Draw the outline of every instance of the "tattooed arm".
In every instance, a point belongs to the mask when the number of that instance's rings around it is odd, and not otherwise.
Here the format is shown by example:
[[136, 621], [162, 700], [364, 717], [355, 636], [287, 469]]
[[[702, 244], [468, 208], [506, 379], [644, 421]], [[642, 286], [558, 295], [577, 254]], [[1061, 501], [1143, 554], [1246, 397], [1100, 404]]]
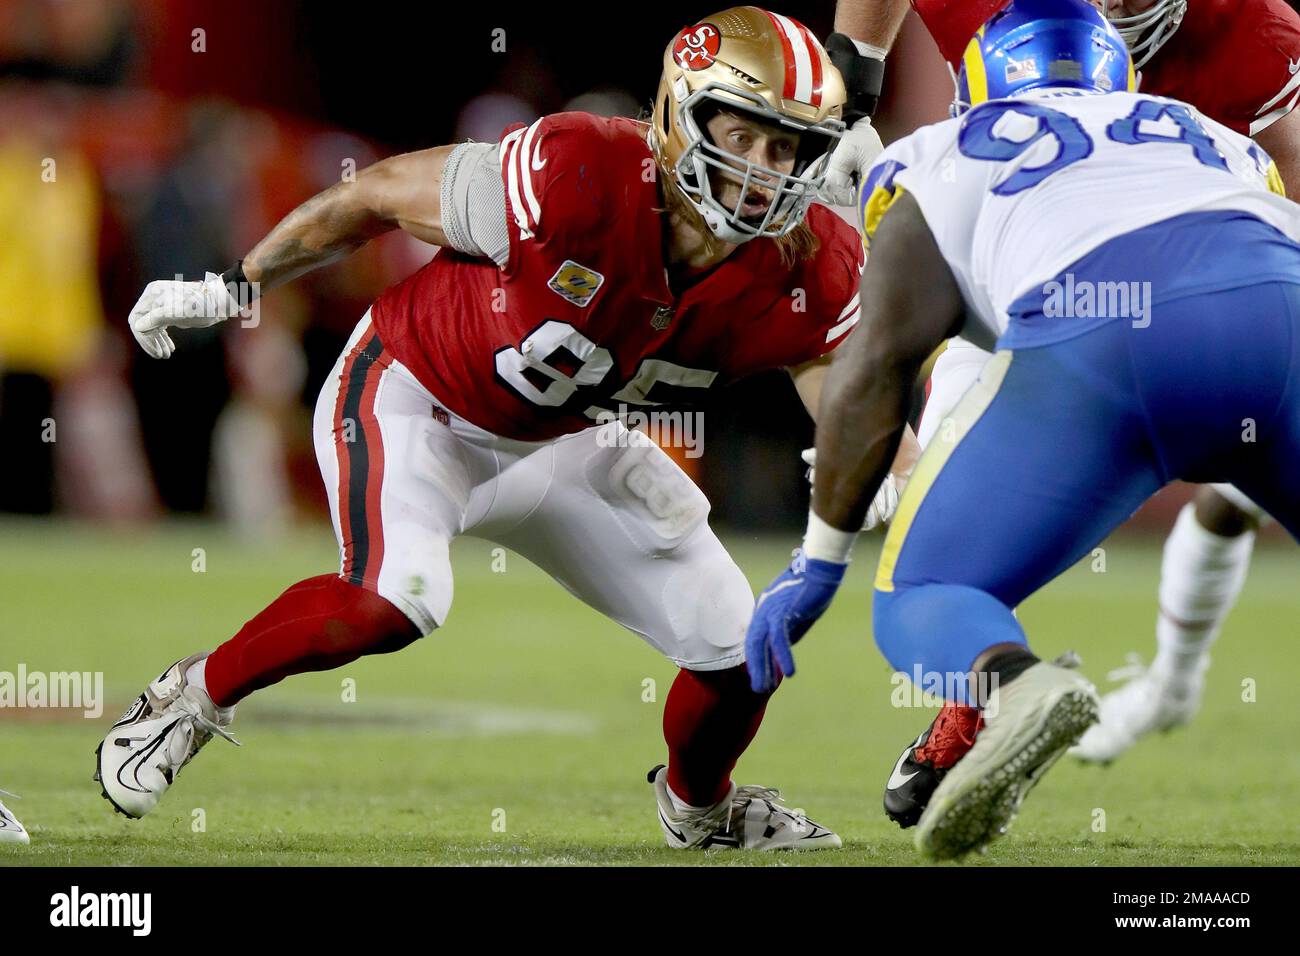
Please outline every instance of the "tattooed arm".
[[222, 275], [207, 273], [202, 281], [158, 280], [148, 283], [127, 320], [138, 343], [152, 357], [165, 360], [176, 351], [169, 330], [205, 328], [232, 317], [251, 307], [257, 295], [349, 254], [377, 235], [399, 228], [427, 242], [506, 264], [509, 253], [505, 191], [495, 144], [465, 143], [395, 156], [363, 169], [353, 182], [341, 182], [302, 204], [274, 227], [241, 261]]
[[[349, 254], [374, 237], [398, 227], [433, 245], [449, 246], [442, 210], [443, 180], [449, 157], [457, 147], [448, 146], [391, 157], [362, 170], [353, 182], [341, 182], [305, 202], [276, 225], [239, 264], [223, 276], [208, 272], [203, 281], [157, 280], [148, 284], [127, 320], [138, 343], [152, 357], [165, 360], [176, 351], [169, 329], [203, 328], [239, 314], [259, 294]], [[504, 198], [498, 220], [504, 230]], [[243, 279], [254, 284], [251, 290], [243, 285]], [[457, 248], [469, 249], [463, 242]]]
[[243, 259], [244, 275], [265, 291], [350, 254], [370, 239], [399, 227], [424, 241], [441, 246], [449, 245], [443, 229], [441, 203], [442, 179], [447, 157], [455, 147], [447, 146], [392, 157], [361, 170], [354, 182], [342, 182], [309, 199], [283, 219]]

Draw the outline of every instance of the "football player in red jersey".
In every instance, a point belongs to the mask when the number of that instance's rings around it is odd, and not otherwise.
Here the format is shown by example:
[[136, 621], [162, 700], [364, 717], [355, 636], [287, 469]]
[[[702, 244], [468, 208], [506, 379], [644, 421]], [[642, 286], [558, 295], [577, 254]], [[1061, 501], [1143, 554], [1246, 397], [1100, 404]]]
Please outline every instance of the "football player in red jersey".
[[754, 600], [749, 584], [707, 524], [708, 500], [661, 449], [620, 421], [621, 412], [681, 403], [755, 371], [788, 368], [807, 407], [815, 409], [825, 362], [856, 322], [863, 247], [857, 232], [813, 200], [842, 125], [843, 83], [818, 42], [802, 24], [753, 6], [726, 10], [683, 30], [669, 46], [650, 124], [566, 112], [507, 130], [499, 144], [458, 144], [390, 158], [311, 199], [280, 223], [224, 277], [149, 284], [130, 318], [137, 340], [155, 358], [172, 354], [168, 329], [208, 325], [237, 313], [252, 283], [264, 291], [344, 255], [394, 227], [444, 248], [427, 265], [380, 296], [360, 322], [321, 393], [313, 427], [341, 554], [341, 570], [296, 583], [216, 650], [184, 658], [150, 684], [101, 744], [97, 770], [107, 798], [129, 817], [149, 813], [182, 768], [214, 734], [226, 737], [237, 701], [294, 673], [339, 667], [363, 655], [397, 651], [445, 623], [453, 593], [449, 541], [466, 533], [508, 546], [550, 573], [566, 589], [645, 640], [680, 667], [663, 714], [669, 764], [652, 771], [661, 828], [670, 847], [838, 848], [840, 837], [783, 806], [772, 789], [734, 786], [730, 772], [758, 729], [768, 697], [750, 690], [742, 644]]
[[[1112, 20], [1132, 52], [1141, 91], [1190, 102], [1208, 117], [1255, 139], [1272, 159], [1290, 196], [1300, 195], [1300, 45], [1300, 16], [1282, 0], [1089, 0]], [[1138, 670], [1127, 684], [1103, 698], [1100, 723], [1089, 729], [1072, 754], [1098, 763], [1115, 759], [1146, 733], [1187, 723], [1198, 709], [1210, 648], [1242, 588], [1262, 511], [1231, 486], [1205, 486], [1181, 513], [1164, 549], [1157, 624], [1158, 651], [1151, 667]], [[886, 814], [906, 828], [917, 821], [945, 772], [971, 747], [980, 725], [978, 710], [950, 703], [900, 756], [885, 788]], [[1007, 0], [910, 0], [955, 72], [972, 34]], [[955, 338], [935, 364], [931, 392], [918, 434], [924, 446], [982, 368], [987, 354]], [[909, 0], [838, 0], [835, 28], [852, 36], [860, 51], [882, 60], [901, 26]]]

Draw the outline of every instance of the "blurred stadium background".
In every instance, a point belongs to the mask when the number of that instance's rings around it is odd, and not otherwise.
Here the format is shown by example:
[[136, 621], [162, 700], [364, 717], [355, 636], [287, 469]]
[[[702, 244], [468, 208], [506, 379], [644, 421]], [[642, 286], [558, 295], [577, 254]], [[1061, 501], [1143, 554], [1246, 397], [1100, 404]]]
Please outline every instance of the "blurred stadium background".
[[[506, 125], [567, 108], [635, 116], [651, 102], [666, 38], [709, 8], [683, 1], [652, 5], [638, 13], [635, 31], [592, 6], [567, 4], [564, 18], [545, 13], [379, 5], [379, 15], [345, 15], [329, 4], [279, 0], [0, 0], [0, 443], [7, 465], [0, 473], [0, 513], [55, 514], [128, 526], [177, 514], [202, 514], [265, 538], [302, 519], [322, 518], [324, 497], [309, 444], [308, 408], [356, 320], [377, 292], [425, 262], [434, 250], [402, 234], [385, 237], [339, 265], [309, 275], [265, 300], [259, 328], [228, 325], [187, 335], [171, 362], [152, 362], [135, 347], [124, 320], [141, 288], [151, 279], [221, 270], [248, 250], [275, 221], [309, 196], [385, 154], [465, 139], [495, 140]], [[708, 411], [704, 458], [685, 462], [714, 501], [714, 521], [740, 529], [796, 529], [805, 506], [798, 453], [812, 434], [785, 375], [773, 372], [732, 388]], [[951, 84], [928, 35], [912, 17], [894, 54], [878, 123], [886, 142], [946, 115]], [[789, 2], [782, 8], [824, 36], [830, 31], [833, 3]], [[1150, 524], [1167, 528], [1167, 503]]]
[[[151, 673], [195, 647], [220, 641], [296, 577], [330, 568], [335, 556], [310, 439], [309, 406], [353, 325], [377, 292], [427, 261], [433, 249], [396, 234], [268, 296], [255, 330], [233, 323], [179, 336], [176, 357], [154, 363], [135, 346], [124, 320], [148, 280], [224, 269], [296, 204], [381, 155], [464, 139], [495, 140], [506, 125], [567, 108], [636, 116], [651, 101], [666, 40], [722, 3], [674, 2], [638, 6], [633, 18], [602, 4], [510, 10], [392, 2], [356, 7], [299, 0], [0, 0], [0, 666], [105, 671], [110, 720]], [[273, 826], [285, 844], [263, 861], [340, 862], [316, 837], [366, 816], [368, 851], [421, 849], [429, 836], [456, 840], [459, 812], [481, 819], [504, 799], [488, 783], [508, 776], [540, 833], [559, 833], [551, 857], [571, 860], [591, 834], [538, 796], [557, 772], [584, 793], [613, 794], [594, 822], [649, 846], [658, 838], [628, 748], [654, 756], [658, 729], [638, 696], [642, 674], [670, 680], [670, 668], [629, 640], [593, 638], [582, 630], [614, 630], [533, 571], [498, 584], [476, 544], [457, 568], [456, 649], [412, 648], [409, 667], [374, 658], [347, 669], [398, 700], [428, 702], [407, 723], [436, 747], [435, 764], [408, 764], [407, 738], [392, 736], [382, 710], [344, 741], [314, 707], [338, 699], [338, 675], [291, 680], [244, 724], [289, 736], [210, 759], [190, 782], [239, 826]], [[867, 555], [853, 597], [838, 604], [801, 684], [755, 749], [752, 766], [801, 783], [795, 795], [853, 839], [885, 843], [854, 862], [909, 858], [906, 839], [878, 816], [876, 792], [899, 748], [930, 716], [890, 707], [887, 668], [865, 640]], [[781, 567], [808, 505], [800, 452], [813, 433], [786, 375], [766, 374], [730, 389], [707, 412], [703, 458], [685, 462], [713, 501], [715, 519], [757, 585]], [[0, 711], [0, 784], [31, 797], [15, 809], [54, 852], [46, 862], [169, 862], [174, 852], [166, 829], [123, 849], [124, 821], [110, 818], [89, 780], [95, 725]], [[1109, 575], [1079, 573], [1025, 612], [1046, 625], [1043, 652], [1092, 648], [1103, 672], [1131, 648], [1150, 650], [1160, 540], [1188, 489], [1171, 489], [1118, 534]], [[1235, 795], [1232, 780], [1197, 782], [1198, 825], [1221, 828], [1205, 862], [1239, 860], [1235, 845], [1260, 844], [1263, 862], [1296, 859], [1294, 711], [1273, 697], [1260, 746], [1286, 751], [1282, 767], [1260, 765], [1236, 778], [1257, 802], [1256, 830], [1216, 815]], [[892, 59], [878, 124], [887, 142], [946, 114], [952, 86], [928, 35], [911, 17]], [[1272, 533], [1225, 639], [1296, 616], [1291, 546]], [[1179, 862], [1199, 853], [1164, 809], [1178, 787], [1177, 775], [1142, 793], [1127, 811], [1168, 854], [1116, 835], [1113, 862]], [[1224, 682], [1201, 723], [1255, 735], [1236, 702], [1238, 674], [1295, 673], [1297, 646], [1252, 648], [1234, 642]], [[1069, 855], [1090, 838], [1087, 810], [1054, 808], [1036, 845], [1058, 862], [1097, 862]], [[533, 707], [572, 710], [595, 679], [590, 713], [552, 743], [514, 735]], [[1048, 792], [1080, 791], [1089, 808], [1120, 800], [1127, 779], [1070, 769]], [[1236, 735], [1143, 744], [1172, 773], [1199, 753], [1230, 754]], [[443, 699], [510, 702], [521, 709], [485, 744], [474, 711], [438, 712]], [[780, 4], [824, 38], [831, 29], [832, 2]], [[335, 746], [339, 758], [376, 785], [357, 794], [328, 772]], [[388, 839], [437, 793], [428, 829]], [[190, 548], [200, 542], [216, 557], [210, 575], [191, 575]], [[188, 796], [164, 808], [171, 834], [187, 829]], [[224, 861], [248, 859], [247, 835], [223, 845]], [[567, 732], [594, 736], [583, 756], [561, 744]], [[572, 659], [589, 679], [574, 682]]]
[[[635, 30], [595, 6], [565, 5], [566, 14], [465, 10], [449, 15], [441, 6], [391, 4], [363, 17], [328, 4], [277, 0], [0, 0], [0, 443], [8, 463], [0, 477], [0, 511], [65, 515], [129, 525], [179, 513], [202, 513], [264, 537], [305, 516], [323, 516], [323, 497], [310, 448], [307, 409], [357, 318], [380, 289], [425, 262], [434, 250], [402, 235], [386, 237], [340, 265], [313, 274], [266, 299], [259, 328], [221, 327], [190, 335], [172, 362], [153, 363], [134, 346], [124, 319], [147, 280], [224, 269], [297, 203], [384, 154], [466, 139], [495, 140], [506, 125], [567, 108], [633, 116], [649, 104], [658, 80], [663, 43], [708, 7], [674, 1], [639, 12]], [[741, 527], [796, 527], [804, 506], [798, 452], [812, 434], [785, 376], [776, 373], [734, 388], [708, 415], [707, 453], [695, 472], [714, 499], [716, 521]], [[888, 139], [943, 115], [948, 97], [946, 74], [924, 31], [910, 24], [881, 118]], [[786, 7], [824, 36], [830, 29], [832, 4], [803, 2]], [[57, 442], [38, 424], [56, 422]]]

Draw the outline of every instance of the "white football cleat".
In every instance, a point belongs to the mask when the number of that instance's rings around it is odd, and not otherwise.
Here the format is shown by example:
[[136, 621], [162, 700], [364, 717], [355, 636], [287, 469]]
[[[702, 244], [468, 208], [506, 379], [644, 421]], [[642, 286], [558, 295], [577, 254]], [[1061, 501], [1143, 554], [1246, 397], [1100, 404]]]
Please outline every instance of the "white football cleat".
[[954, 858], [983, 847], [1007, 830], [1025, 797], [1049, 767], [1096, 721], [1099, 704], [1095, 689], [1082, 675], [1053, 663], [1039, 662], [991, 693], [984, 709], [985, 723], [970, 750], [947, 772], [918, 822], [914, 845], [925, 856], [938, 859]]
[[1130, 655], [1130, 665], [1108, 675], [1111, 681], [1125, 680], [1124, 685], [1101, 698], [1099, 723], [1090, 728], [1070, 751], [1071, 755], [1088, 762], [1105, 763], [1115, 760], [1145, 735], [1159, 731], [1166, 731], [1188, 723], [1199, 709], [1209, 657], [1204, 655], [1190, 674], [1174, 676], [1143, 667], [1135, 655]]
[[649, 772], [648, 779], [654, 786], [658, 807], [659, 821], [668, 846], [679, 849], [706, 849], [715, 847], [754, 850], [797, 850], [838, 849], [843, 845], [840, 836], [784, 805], [777, 790], [758, 786], [732, 787], [727, 797], [711, 808], [693, 813], [678, 812], [668, 791], [666, 766], [658, 765]]
[[140, 818], [152, 810], [181, 770], [215, 734], [239, 744], [225, 729], [233, 721], [235, 707], [218, 708], [204, 690], [187, 682], [187, 668], [208, 656], [203, 652], [175, 663], [145, 689], [96, 749], [97, 767], [95, 777], [101, 784], [103, 795], [118, 811], [129, 817]]
[[[6, 806], [0, 801], [0, 843], [30, 844], [30, 837], [27, 831]], [[12, 797], [17, 795], [0, 790], [0, 794]]]

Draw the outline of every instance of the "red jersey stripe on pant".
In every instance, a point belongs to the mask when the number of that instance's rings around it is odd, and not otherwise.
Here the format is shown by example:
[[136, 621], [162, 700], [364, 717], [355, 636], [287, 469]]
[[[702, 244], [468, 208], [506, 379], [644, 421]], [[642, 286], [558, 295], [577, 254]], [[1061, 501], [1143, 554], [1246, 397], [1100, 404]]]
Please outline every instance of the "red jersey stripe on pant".
[[339, 458], [339, 511], [344, 553], [342, 577], [352, 583], [375, 591], [384, 553], [384, 543], [380, 501], [384, 467], [384, 449], [375, 407], [379, 383], [392, 360], [372, 327], [365, 333], [348, 355], [341, 374], [334, 419], [334, 439]]

